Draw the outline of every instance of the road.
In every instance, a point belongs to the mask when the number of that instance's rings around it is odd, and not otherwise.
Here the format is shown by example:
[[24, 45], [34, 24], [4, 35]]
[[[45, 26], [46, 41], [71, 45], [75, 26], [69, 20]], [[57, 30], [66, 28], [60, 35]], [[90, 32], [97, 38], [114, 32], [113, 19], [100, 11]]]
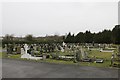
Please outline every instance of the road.
[[30, 61], [15, 60], [11, 59], [3, 59], [2, 62], [3, 62], [2, 67], [2, 77], [5, 78], [118, 78], [118, 69], [108, 68], [99, 68], [83, 66], [73, 65], [57, 64], [49, 63], [45, 63]]

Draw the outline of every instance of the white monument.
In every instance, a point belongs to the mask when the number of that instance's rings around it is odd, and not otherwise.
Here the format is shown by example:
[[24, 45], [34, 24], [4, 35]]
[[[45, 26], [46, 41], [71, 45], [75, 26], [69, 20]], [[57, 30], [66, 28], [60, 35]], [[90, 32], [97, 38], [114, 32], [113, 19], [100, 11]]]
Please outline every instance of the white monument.
[[[24, 49], [23, 48], [21, 48], [21, 58], [26, 58], [29, 59], [31, 57], [31, 55], [27, 53], [28, 47], [27, 44], [24, 45]], [[24, 50], [25, 49], [25, 50]]]
[[63, 42], [62, 45], [65, 46], [67, 45]]
[[25, 54], [27, 54], [28, 46], [26, 43], [24, 46], [25, 50]]
[[[21, 48], [21, 58], [31, 59], [36, 60], [44, 59], [41, 57], [37, 57], [31, 56], [28, 52], [27, 54], [28, 47], [26, 43], [24, 46], [24, 48]], [[24, 49], [25, 49], [25, 50], [24, 51]]]

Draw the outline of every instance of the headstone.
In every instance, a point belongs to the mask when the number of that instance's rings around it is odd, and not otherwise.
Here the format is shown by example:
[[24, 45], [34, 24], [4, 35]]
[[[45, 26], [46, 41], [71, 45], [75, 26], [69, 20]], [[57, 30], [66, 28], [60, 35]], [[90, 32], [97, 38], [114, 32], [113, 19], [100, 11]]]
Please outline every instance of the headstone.
[[81, 52], [82, 58], [85, 58], [85, 55], [83, 50], [81, 46]]
[[28, 46], [26, 43], [24, 46], [25, 50], [25, 54], [27, 54]]
[[13, 48], [14, 47], [10, 44], [8, 44], [7, 48], [7, 52], [8, 54], [12, 54]]
[[46, 54], [43, 54], [43, 60], [47, 59], [46, 58]]
[[81, 52], [79, 51], [77, 51], [76, 54], [76, 60], [79, 61], [80, 61], [80, 56]]
[[111, 58], [111, 65], [113, 65], [114, 59], [113, 55]]
[[[22, 53], [21, 54], [21, 58], [25, 58], [30, 59], [31, 55], [27, 53], [28, 49], [28, 45], [26, 43], [24, 46], [24, 49], [21, 49]], [[23, 51], [24, 50], [26, 51]], [[23, 54], [23, 55], [22, 56], [22, 54]]]
[[66, 45], [63, 41], [62, 46], [66, 46]]
[[21, 48], [21, 55], [25, 54], [25, 52], [24, 48]]
[[84, 52], [84, 58], [88, 58], [88, 56], [87, 52]]
[[21, 47], [19, 45], [17, 48], [17, 52], [16, 50], [17, 54], [19, 54], [21, 53]]
[[89, 46], [88, 45], [88, 50], [90, 50]]
[[33, 48], [36, 52], [37, 49], [37, 46], [33, 46]]

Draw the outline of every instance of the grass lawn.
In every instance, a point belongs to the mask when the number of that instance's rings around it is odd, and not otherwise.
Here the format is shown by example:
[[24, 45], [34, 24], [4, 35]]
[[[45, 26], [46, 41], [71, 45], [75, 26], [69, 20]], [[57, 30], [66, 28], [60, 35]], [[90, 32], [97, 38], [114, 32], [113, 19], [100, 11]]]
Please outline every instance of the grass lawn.
[[106, 61], [103, 63], [95, 63], [87, 62], [83, 62], [73, 63], [73, 61], [69, 61], [59, 60], [47, 59], [43, 62], [56, 63], [60, 64], [58, 63], [62, 64], [71, 64], [83, 66], [87, 66], [98, 67], [110, 67], [110, 61]]
[[96, 58], [100, 58], [110, 60], [111, 59], [112, 53], [108, 52], [101, 52], [97, 50], [91, 50], [93, 51], [88, 51], [88, 56], [91, 57], [95, 56]]
[[7, 57], [7, 54], [3, 52], [0, 52], [0, 58], [4, 58]]
[[8, 58], [16, 59], [20, 59], [21, 55], [22, 54], [17, 54], [15, 55], [9, 55]]
[[110, 67], [110, 61], [104, 61], [104, 63], [95, 63], [83, 62], [78, 63], [82, 66], [87, 66], [100, 67]]
[[2, 52], [0, 52], [0, 58], [2, 58]]
[[6, 57], [6, 53], [0, 52], [0, 58], [2, 58]]
[[52, 63], [56, 63], [60, 64], [58, 63], [63, 64], [77, 64], [72, 62], [74, 61], [70, 61], [60, 60], [51, 59], [47, 59], [43, 61], [46, 62]]

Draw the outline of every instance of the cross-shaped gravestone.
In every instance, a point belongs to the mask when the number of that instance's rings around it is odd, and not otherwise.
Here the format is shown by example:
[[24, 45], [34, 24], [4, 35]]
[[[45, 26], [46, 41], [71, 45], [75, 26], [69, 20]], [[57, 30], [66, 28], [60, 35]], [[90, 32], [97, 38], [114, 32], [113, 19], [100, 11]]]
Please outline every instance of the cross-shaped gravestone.
[[24, 46], [25, 50], [25, 54], [27, 54], [28, 46], [26, 43]]

